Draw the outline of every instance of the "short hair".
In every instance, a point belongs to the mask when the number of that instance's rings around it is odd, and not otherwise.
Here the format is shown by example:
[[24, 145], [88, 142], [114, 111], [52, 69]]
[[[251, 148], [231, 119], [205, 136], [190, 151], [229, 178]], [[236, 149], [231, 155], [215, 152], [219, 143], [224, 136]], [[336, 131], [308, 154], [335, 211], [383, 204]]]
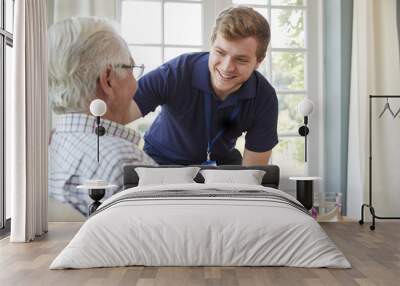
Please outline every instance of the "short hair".
[[211, 43], [213, 44], [218, 34], [219, 34], [228, 40], [235, 40], [250, 37], [254, 37], [258, 44], [256, 52], [257, 60], [260, 61], [265, 57], [271, 36], [269, 24], [265, 17], [250, 7], [242, 6], [228, 8], [221, 12], [217, 18], [215, 26], [214, 26], [211, 38]]
[[[52, 108], [55, 113], [87, 112], [90, 102], [95, 98], [98, 78], [100, 74], [108, 65], [127, 64], [131, 63], [131, 56], [127, 44], [116, 31], [112, 23], [104, 19], [92, 17], [74, 17], [59, 22], [50, 27], [48, 34], [48, 78], [50, 103]], [[117, 76], [123, 76], [122, 69], [116, 69]]]

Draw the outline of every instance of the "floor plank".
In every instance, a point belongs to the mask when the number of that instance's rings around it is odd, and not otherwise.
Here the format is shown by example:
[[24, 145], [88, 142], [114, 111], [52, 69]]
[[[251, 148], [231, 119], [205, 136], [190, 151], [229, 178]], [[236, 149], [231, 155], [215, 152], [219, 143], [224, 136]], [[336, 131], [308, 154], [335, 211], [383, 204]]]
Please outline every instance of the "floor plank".
[[63, 249], [80, 227], [82, 223], [49, 223], [49, 233], [31, 243], [10, 243], [8, 238], [0, 240], [0, 285], [4, 286], [31, 285], [52, 285], [63, 286], [82, 285], [86, 286], [95, 285], [177, 286], [185, 285], [202, 286], [214, 286], [218, 285], [237, 286], [297, 285], [312, 286], [316, 285], [377, 286], [399, 285], [400, 261], [400, 222], [396, 221], [386, 222], [379, 221], [375, 231], [370, 231], [368, 225], [359, 226], [356, 222], [332, 223], [320, 223], [330, 237], [344, 253], [352, 265], [353, 269], [315, 269], [279, 267], [127, 267], [73, 270], [62, 270], [52, 271], [48, 270], [49, 265], [59, 252]]

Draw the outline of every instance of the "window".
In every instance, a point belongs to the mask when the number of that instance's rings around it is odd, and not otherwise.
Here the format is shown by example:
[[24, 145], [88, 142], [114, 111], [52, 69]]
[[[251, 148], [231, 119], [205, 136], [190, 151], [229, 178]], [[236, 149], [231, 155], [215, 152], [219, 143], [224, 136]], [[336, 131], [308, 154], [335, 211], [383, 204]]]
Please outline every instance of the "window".
[[[128, 43], [136, 62], [146, 64], [146, 72], [150, 71], [160, 65], [164, 62], [186, 52], [194, 52], [203, 50], [202, 27], [202, 11], [203, 1], [174, 1], [156, 0], [152, 1], [135, 0], [121, 1], [120, 15], [121, 23], [121, 31], [123, 36]], [[146, 29], [141, 29], [136, 27], [146, 27]]]
[[[306, 173], [304, 158], [304, 139], [298, 135], [297, 129], [302, 125], [303, 118], [297, 113], [297, 104], [306, 96], [308, 96], [306, 77], [308, 55], [306, 33], [307, 4], [306, 0], [232, 0], [233, 4], [243, 4], [251, 6], [265, 16], [270, 24], [271, 30], [271, 41], [268, 52], [263, 64], [260, 66], [259, 71], [269, 80], [276, 90], [279, 102], [279, 110], [278, 133], [280, 143], [274, 148], [270, 163], [280, 166], [283, 177], [291, 175], [302, 175]], [[238, 141], [242, 150], [244, 145], [244, 135]]]
[[[204, 18], [204, 1], [200, 0], [180, 1], [160, 0], [121, 0], [119, 9], [120, 13], [121, 31], [122, 35], [128, 44], [135, 61], [139, 64], [144, 64], [146, 68], [144, 73], [149, 72], [163, 63], [183, 53], [196, 52], [205, 50], [204, 32], [203, 26]], [[137, 130], [143, 135], [149, 127], [159, 112], [160, 107], [156, 111], [132, 123], [131, 126]], [[146, 27], [146, 29], [135, 29], [135, 27]]]
[[[265, 16], [270, 24], [272, 37], [267, 56], [259, 70], [275, 87], [279, 101], [279, 114], [278, 131], [280, 142], [275, 148], [271, 159], [272, 163], [280, 166], [283, 178], [293, 175], [300, 175], [307, 174], [310, 167], [304, 161], [304, 138], [299, 136], [297, 131], [304, 121], [297, 111], [297, 105], [306, 96], [312, 99], [318, 107], [318, 57], [317, 40], [318, 12], [318, 1], [296, 0], [223, 0], [212, 2], [208, 0], [198, 1], [159, 0], [149, 1], [121, 0], [120, 5], [122, 34], [128, 42], [136, 61], [147, 65], [150, 71], [156, 66], [181, 53], [193, 51], [208, 50], [208, 38], [216, 17], [221, 9], [234, 5], [246, 5], [251, 6]], [[155, 113], [132, 124], [143, 134], [151, 124], [156, 115]], [[315, 141], [319, 138], [314, 128], [309, 137], [309, 147], [318, 145]], [[244, 135], [237, 142], [238, 150], [244, 150]], [[317, 148], [309, 149], [309, 153], [316, 152]], [[133, 27], [147, 27], [134, 31]], [[314, 172], [319, 171], [314, 168]]]
[[11, 215], [10, 210], [10, 194], [6, 192], [5, 183], [5, 135], [4, 137], [5, 129], [5, 106], [6, 98], [11, 91], [11, 72], [12, 66], [13, 24], [14, 0], [0, 0], [0, 55], [1, 61], [0, 76], [0, 228], [4, 228], [6, 224], [6, 220], [10, 218]]

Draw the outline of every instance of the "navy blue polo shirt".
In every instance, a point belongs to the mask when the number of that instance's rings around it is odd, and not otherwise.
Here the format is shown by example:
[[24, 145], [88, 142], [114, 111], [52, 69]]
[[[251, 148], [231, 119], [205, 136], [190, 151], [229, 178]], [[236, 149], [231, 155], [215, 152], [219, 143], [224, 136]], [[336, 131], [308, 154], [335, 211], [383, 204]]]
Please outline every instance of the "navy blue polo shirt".
[[[201, 164], [207, 159], [208, 138], [214, 138], [220, 130], [224, 130], [211, 149], [211, 157], [223, 157], [233, 149], [239, 136], [246, 131], [245, 142], [245, 149], [256, 152], [264, 152], [272, 149], [278, 142], [277, 131], [278, 103], [275, 90], [264, 77], [257, 71], [253, 72], [249, 79], [235, 92], [231, 94], [223, 101], [219, 100], [215, 95], [210, 82], [210, 75], [208, 67], [209, 53], [201, 53], [183, 54], [145, 75], [139, 80], [137, 93], [134, 98], [143, 116], [155, 110], [158, 105], [163, 106], [160, 113], [144, 136], [145, 143], [144, 150], [160, 164]], [[211, 105], [210, 130], [207, 130], [205, 102], [205, 96], [209, 96]], [[231, 117], [236, 112], [238, 116]]]

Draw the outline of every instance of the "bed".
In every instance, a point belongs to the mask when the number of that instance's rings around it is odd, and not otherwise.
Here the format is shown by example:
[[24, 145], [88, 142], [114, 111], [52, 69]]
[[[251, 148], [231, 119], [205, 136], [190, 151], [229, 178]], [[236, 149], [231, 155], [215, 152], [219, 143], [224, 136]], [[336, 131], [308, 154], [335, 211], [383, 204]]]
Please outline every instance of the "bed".
[[[272, 266], [350, 268], [350, 263], [303, 206], [293, 197], [279, 190], [279, 168], [275, 166], [265, 166], [248, 168], [237, 166], [200, 166], [201, 170], [236, 170], [241, 174], [250, 170], [266, 171], [260, 180], [261, 185], [230, 183], [216, 183], [203, 178], [205, 173], [196, 175], [193, 183], [179, 183], [140, 185], [138, 172], [142, 166], [124, 166], [124, 190], [103, 202], [96, 212], [85, 222], [72, 240], [50, 265], [50, 269], [109, 267], [136, 265], [153, 266]], [[172, 169], [180, 169], [176, 165]]]

